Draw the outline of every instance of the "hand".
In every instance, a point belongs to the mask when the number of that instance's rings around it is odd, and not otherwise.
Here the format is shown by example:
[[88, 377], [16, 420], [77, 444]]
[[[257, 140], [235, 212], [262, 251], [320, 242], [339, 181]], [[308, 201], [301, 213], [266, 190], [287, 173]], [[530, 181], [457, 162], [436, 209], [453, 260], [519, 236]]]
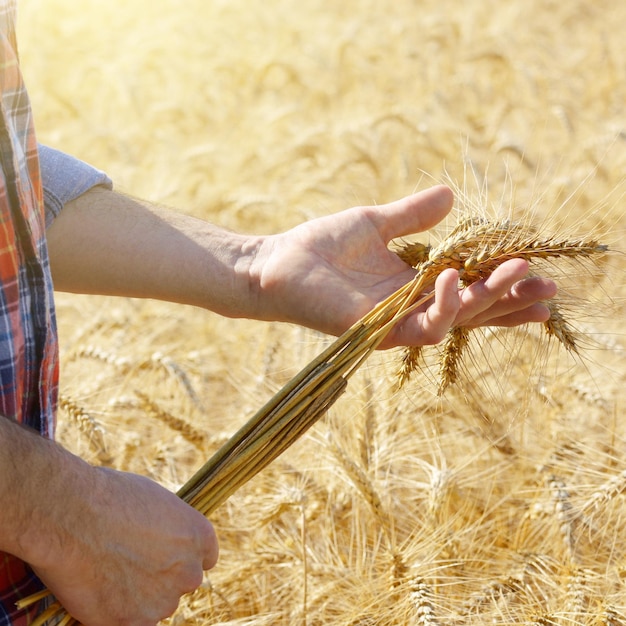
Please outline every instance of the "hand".
[[212, 568], [217, 559], [217, 543], [212, 526], [204, 517], [173, 494], [147, 478], [104, 469], [94, 469], [98, 475], [92, 493], [79, 518], [75, 519], [73, 533], [62, 541], [62, 557], [33, 568], [70, 614], [86, 626], [110, 626], [117, 623], [138, 626], [152, 625], [176, 611], [180, 596], [195, 589], [202, 581], [203, 570]]
[[[282, 234], [266, 238], [259, 248], [252, 272], [258, 285], [259, 317], [294, 322], [328, 333], [339, 335], [382, 300], [412, 279], [416, 272], [387, 247], [392, 239], [427, 230], [442, 220], [452, 208], [453, 196], [449, 187], [439, 186], [386, 205], [354, 208], [308, 222]], [[458, 290], [458, 273], [454, 270], [443, 271], [436, 282], [434, 300], [397, 324], [380, 348], [388, 348], [399, 345], [422, 345], [438, 343], [452, 325], [462, 324], [466, 326], [493, 325], [512, 326], [528, 322], [544, 321], [550, 316], [547, 307], [539, 301], [555, 296], [557, 286], [551, 281], [536, 277], [524, 279], [528, 271], [528, 263], [516, 259], [503, 264], [487, 279], [462, 290]]]

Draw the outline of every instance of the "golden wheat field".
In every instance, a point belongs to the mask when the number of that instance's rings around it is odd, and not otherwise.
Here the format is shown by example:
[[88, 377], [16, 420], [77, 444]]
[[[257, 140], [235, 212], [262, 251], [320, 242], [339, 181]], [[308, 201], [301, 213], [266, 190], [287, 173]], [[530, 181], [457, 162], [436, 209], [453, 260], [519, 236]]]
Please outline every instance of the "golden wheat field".
[[[580, 356], [569, 354], [537, 328], [477, 332], [458, 382], [438, 397], [434, 369], [418, 372], [399, 390], [395, 382], [400, 352], [378, 352], [364, 364], [330, 412], [281, 457], [229, 499], [212, 517], [220, 538], [221, 560], [198, 591], [184, 599], [168, 625], [346, 625], [463, 624], [626, 625], [626, 362], [624, 324], [626, 249], [626, 4], [621, 0], [482, 0], [344, 0], [340, 2], [260, 0], [20, 0], [20, 51], [41, 140], [106, 169], [120, 190], [198, 215], [231, 229], [263, 233], [280, 231], [310, 218], [359, 204], [384, 203], [440, 181], [457, 188], [457, 208], [526, 216], [542, 229], [598, 238], [613, 250], [595, 265], [575, 262], [559, 267], [567, 318], [580, 336]], [[63, 347], [59, 439], [90, 461], [144, 474], [174, 490], [184, 483], [238, 427], [328, 344], [329, 338], [288, 325], [224, 319], [206, 311], [156, 302], [58, 294], [58, 316]], [[416, 239], [437, 242], [440, 231]]]

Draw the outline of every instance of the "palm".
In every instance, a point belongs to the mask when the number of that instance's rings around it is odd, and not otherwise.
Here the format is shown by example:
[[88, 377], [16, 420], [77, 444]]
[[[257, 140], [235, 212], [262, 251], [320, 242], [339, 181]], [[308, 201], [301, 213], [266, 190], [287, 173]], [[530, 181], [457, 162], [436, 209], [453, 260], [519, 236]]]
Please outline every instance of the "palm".
[[[411, 280], [415, 272], [387, 248], [391, 239], [426, 230], [439, 222], [450, 210], [452, 200], [448, 189], [440, 187], [382, 207], [360, 207], [308, 222], [267, 240], [260, 281], [269, 308], [266, 317], [294, 322], [336, 335], [340, 334], [382, 300]], [[526, 263], [516, 260], [502, 265], [486, 282], [478, 283], [460, 293], [457, 287], [457, 273], [451, 270], [442, 273], [436, 287], [435, 302], [400, 323], [381, 347], [437, 343], [453, 323], [462, 323], [467, 325], [496, 324], [508, 326], [530, 321], [542, 321], [546, 316], [546, 308], [536, 302], [554, 295], [554, 283], [541, 279], [531, 279], [518, 283], [528, 272]]]

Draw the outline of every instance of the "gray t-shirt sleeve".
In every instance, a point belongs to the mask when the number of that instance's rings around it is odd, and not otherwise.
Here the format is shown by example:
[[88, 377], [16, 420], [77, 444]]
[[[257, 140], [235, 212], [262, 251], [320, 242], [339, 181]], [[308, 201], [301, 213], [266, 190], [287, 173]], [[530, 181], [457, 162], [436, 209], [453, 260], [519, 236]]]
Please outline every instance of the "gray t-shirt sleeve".
[[52, 148], [39, 144], [39, 155], [43, 189], [46, 226], [48, 228], [61, 211], [65, 204], [81, 195], [93, 187], [101, 185], [112, 190], [113, 184], [111, 180], [105, 173], [74, 157]]

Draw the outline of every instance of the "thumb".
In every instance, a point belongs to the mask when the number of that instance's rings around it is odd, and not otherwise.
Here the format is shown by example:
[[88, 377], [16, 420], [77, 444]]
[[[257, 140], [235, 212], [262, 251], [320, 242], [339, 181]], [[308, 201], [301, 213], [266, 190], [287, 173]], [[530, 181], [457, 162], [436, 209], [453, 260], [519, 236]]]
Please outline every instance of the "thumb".
[[444, 185], [439, 185], [384, 205], [373, 207], [371, 218], [387, 244], [392, 239], [424, 231], [436, 225], [449, 213], [453, 205], [454, 197], [452, 190]]

